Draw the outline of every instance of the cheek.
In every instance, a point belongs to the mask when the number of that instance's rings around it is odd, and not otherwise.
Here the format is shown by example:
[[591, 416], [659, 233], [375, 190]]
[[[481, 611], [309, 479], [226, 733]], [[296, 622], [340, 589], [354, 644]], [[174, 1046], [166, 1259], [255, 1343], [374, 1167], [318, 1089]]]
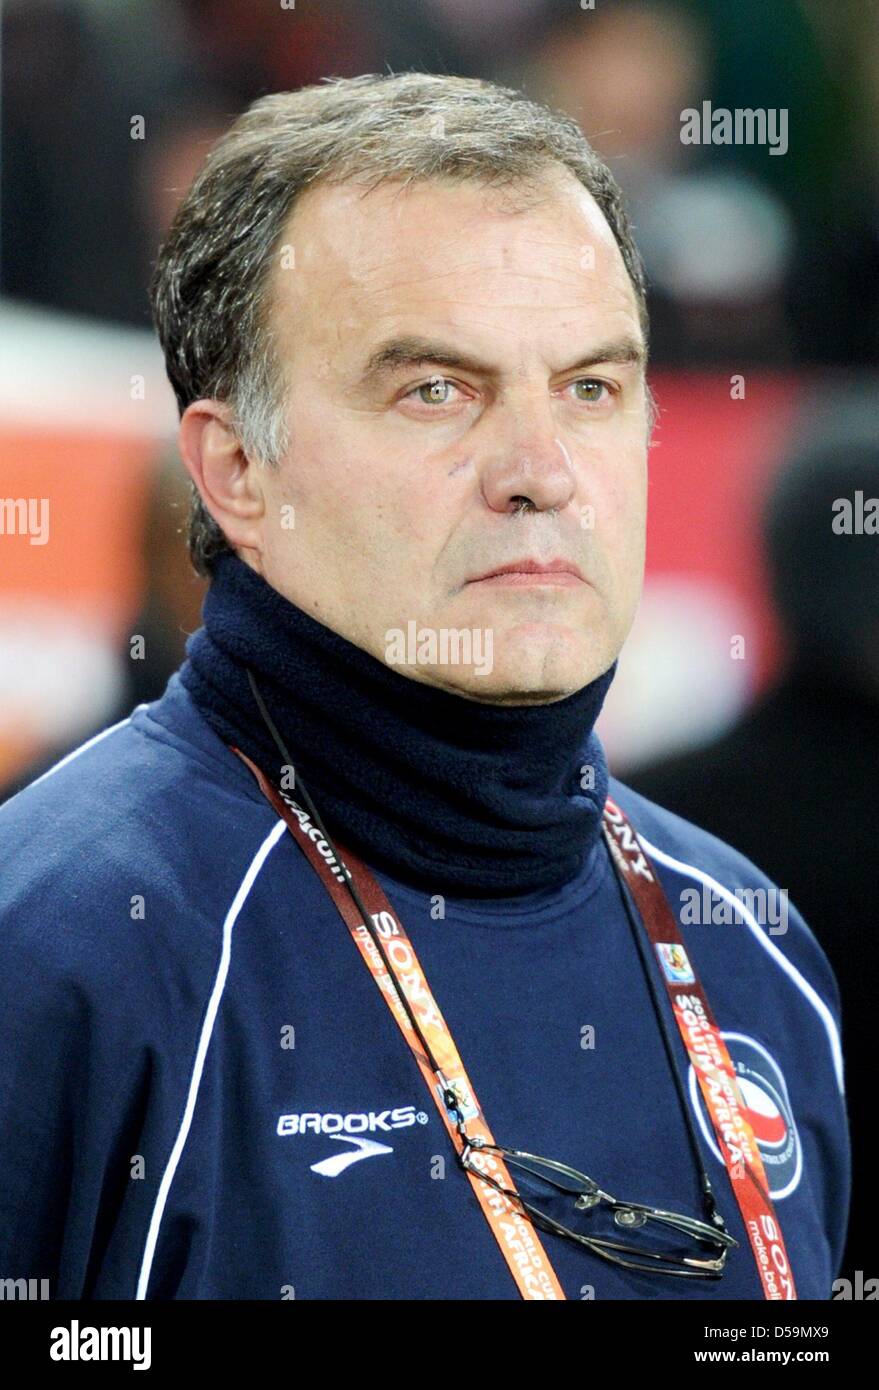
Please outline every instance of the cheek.
[[594, 542], [597, 562], [604, 569], [609, 589], [625, 607], [642, 582], [646, 547], [646, 513], [647, 491], [646, 452], [642, 444], [614, 454], [602, 468], [593, 473], [592, 503], [595, 514]]
[[473, 477], [473, 465], [468, 458], [450, 463], [426, 456], [408, 454], [391, 457], [383, 453], [374, 463], [377, 484], [369, 488], [369, 508], [372, 521], [380, 531], [403, 550], [429, 548], [453, 529], [460, 517], [462, 497], [468, 496]]
[[605, 528], [608, 535], [619, 540], [636, 541], [639, 533], [643, 533], [646, 519], [647, 482], [646, 451], [643, 445], [630, 445], [607, 454], [592, 473], [592, 483], [595, 493], [596, 526]]
[[295, 505], [298, 524], [305, 528], [312, 518], [319, 532], [336, 529], [349, 535], [359, 529], [362, 521], [375, 506], [377, 492], [374, 482], [377, 463], [369, 459], [352, 441], [336, 431], [306, 425], [297, 419], [291, 454], [276, 477], [275, 496]]

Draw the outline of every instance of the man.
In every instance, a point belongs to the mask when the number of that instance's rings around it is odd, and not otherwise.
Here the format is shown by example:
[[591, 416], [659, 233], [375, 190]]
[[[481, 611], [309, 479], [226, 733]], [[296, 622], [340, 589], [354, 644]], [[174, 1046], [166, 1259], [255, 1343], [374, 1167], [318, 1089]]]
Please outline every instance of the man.
[[739, 853], [611, 780], [594, 726], [635, 612], [643, 577], [649, 408], [642, 272], [614, 182], [573, 123], [490, 83], [411, 73], [344, 80], [259, 100], [215, 147], [180, 209], [159, 258], [153, 289], [156, 320], [181, 410], [180, 449], [196, 489], [190, 540], [195, 564], [212, 577], [202, 627], [163, 696], [68, 759], [0, 810], [4, 852], [2, 1181], [0, 1247], [3, 1267], [50, 1279], [54, 1296], [73, 1298], [829, 1298], [845, 1232], [849, 1182], [836, 983], [796, 909], [771, 914], [774, 886]]

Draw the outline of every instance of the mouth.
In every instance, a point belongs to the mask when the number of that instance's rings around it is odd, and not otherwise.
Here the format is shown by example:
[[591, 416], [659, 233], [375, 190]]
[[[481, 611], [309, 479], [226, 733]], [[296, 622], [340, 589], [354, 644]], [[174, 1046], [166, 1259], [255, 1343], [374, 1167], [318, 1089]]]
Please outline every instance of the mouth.
[[562, 559], [556, 559], [545, 562], [528, 559], [521, 559], [495, 568], [467, 582], [471, 584], [476, 583], [508, 587], [528, 587], [541, 586], [572, 587], [585, 583], [582, 573], [573, 562]]

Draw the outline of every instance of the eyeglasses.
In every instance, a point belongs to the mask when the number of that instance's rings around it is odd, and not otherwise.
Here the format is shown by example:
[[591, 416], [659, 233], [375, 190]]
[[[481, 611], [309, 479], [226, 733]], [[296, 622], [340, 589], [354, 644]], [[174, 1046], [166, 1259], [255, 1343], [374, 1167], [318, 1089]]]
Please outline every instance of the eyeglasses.
[[[536, 1228], [561, 1236], [590, 1249], [594, 1254], [617, 1265], [645, 1273], [661, 1273], [688, 1278], [719, 1279], [724, 1271], [729, 1249], [739, 1244], [728, 1232], [711, 1193], [707, 1193], [712, 1224], [655, 1207], [620, 1200], [601, 1189], [594, 1180], [567, 1165], [518, 1150], [467, 1137], [461, 1117], [457, 1126], [465, 1147], [458, 1156], [461, 1166], [520, 1206]], [[689, 1242], [688, 1250], [677, 1252], [636, 1245], [572, 1230], [486, 1173], [472, 1155], [489, 1152], [500, 1155], [506, 1164], [536, 1177], [557, 1191], [574, 1196], [573, 1209], [590, 1214], [603, 1206], [613, 1213], [614, 1224], [624, 1232], [646, 1228], [649, 1238], [656, 1234], [651, 1222], [662, 1231], [673, 1230]], [[711, 1254], [702, 1249], [710, 1246]]]

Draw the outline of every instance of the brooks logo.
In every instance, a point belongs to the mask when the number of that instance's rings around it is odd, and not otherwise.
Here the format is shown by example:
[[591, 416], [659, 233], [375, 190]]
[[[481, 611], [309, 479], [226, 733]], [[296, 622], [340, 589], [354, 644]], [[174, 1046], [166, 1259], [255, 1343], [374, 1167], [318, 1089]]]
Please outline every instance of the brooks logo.
[[280, 1115], [275, 1132], [280, 1136], [322, 1135], [353, 1146], [351, 1150], [337, 1153], [310, 1166], [311, 1170], [323, 1176], [336, 1177], [353, 1164], [367, 1158], [394, 1152], [390, 1146], [372, 1139], [357, 1137], [365, 1133], [388, 1132], [428, 1123], [428, 1114], [412, 1105], [375, 1111], [355, 1112], [349, 1114], [312, 1112]]

